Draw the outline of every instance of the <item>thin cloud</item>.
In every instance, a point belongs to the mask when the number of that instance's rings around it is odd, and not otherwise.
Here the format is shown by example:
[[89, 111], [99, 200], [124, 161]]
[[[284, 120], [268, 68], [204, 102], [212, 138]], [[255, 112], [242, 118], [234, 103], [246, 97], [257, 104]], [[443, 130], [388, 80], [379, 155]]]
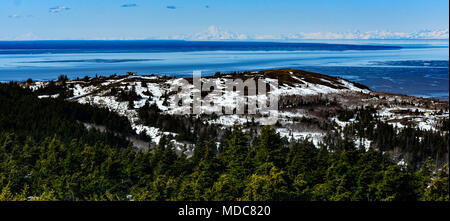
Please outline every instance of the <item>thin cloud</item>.
[[205, 8], [209, 9], [211, 7], [208, 5], [206, 5]]
[[176, 6], [166, 6], [167, 9], [176, 9]]
[[49, 9], [49, 12], [52, 13], [59, 13], [65, 11], [70, 10], [70, 8], [66, 6], [55, 6], [57, 7], [53, 7]]
[[131, 4], [124, 4], [120, 6], [125, 8], [129, 7], [138, 7], [138, 5], [133, 3], [129, 3]]
[[8, 18], [13, 19], [21, 19], [32, 18], [35, 16], [31, 15], [25, 15], [11, 14], [13, 15], [8, 15]]
[[21, 18], [22, 16], [15, 14], [11, 15], [9, 15], [8, 18], [15, 19]]

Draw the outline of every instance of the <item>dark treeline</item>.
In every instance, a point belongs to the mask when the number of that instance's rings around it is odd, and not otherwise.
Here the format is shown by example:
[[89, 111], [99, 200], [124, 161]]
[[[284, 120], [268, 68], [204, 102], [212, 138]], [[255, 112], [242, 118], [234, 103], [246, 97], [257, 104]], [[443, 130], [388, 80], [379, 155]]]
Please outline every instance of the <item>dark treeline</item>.
[[[0, 132], [14, 132], [18, 139], [24, 141], [28, 136], [39, 142], [48, 136], [58, 135], [59, 139], [69, 143], [74, 137], [88, 144], [94, 144], [99, 141], [115, 146], [127, 146], [128, 142], [121, 136], [116, 136], [119, 134], [125, 136], [134, 133], [127, 118], [118, 115], [106, 109], [97, 108], [86, 104], [81, 104], [74, 102], [66, 101], [62, 98], [54, 99], [39, 99], [37, 96], [40, 92], [22, 88], [14, 83], [0, 84]], [[108, 132], [104, 133], [94, 130], [87, 130], [83, 123], [87, 123], [95, 125], [104, 126]]]
[[139, 118], [145, 125], [159, 128], [165, 131], [179, 134], [175, 138], [181, 141], [185, 141], [193, 143], [200, 142], [206, 140], [212, 139], [217, 137], [219, 133], [223, 133], [224, 130], [220, 129], [216, 126], [208, 124], [203, 122], [202, 117], [198, 118], [192, 115], [188, 116], [178, 115], [180, 116], [163, 114], [162, 112], [155, 103], [151, 104], [147, 102], [144, 106], [138, 109]]
[[[224, 141], [217, 147], [215, 136], [208, 136], [206, 129], [201, 136], [196, 127], [178, 119], [171, 120], [164, 118], [157, 108], [147, 105], [141, 115], [149, 114], [142, 119], [147, 124], [160, 126], [172, 130], [184, 125], [185, 137], [194, 136], [196, 145], [192, 156], [188, 158], [185, 154], [178, 154], [167, 137], [162, 137], [160, 142], [152, 151], [144, 152], [135, 150], [121, 135], [134, 133], [127, 119], [107, 110], [58, 99], [37, 99], [37, 93], [12, 84], [0, 84], [0, 196], [0, 200], [254, 200], [359, 201], [416, 200], [449, 200], [448, 165], [436, 165], [435, 155], [445, 151], [443, 142], [448, 142], [448, 135], [408, 128], [398, 134], [391, 128], [378, 121], [370, 109], [360, 109], [351, 114], [343, 114], [342, 118], [356, 118], [356, 122], [344, 128], [344, 137], [330, 133], [321, 145], [316, 146], [308, 140], [289, 142], [270, 127], [263, 127], [258, 136], [236, 125], [231, 132], [222, 134]], [[393, 159], [389, 150], [397, 148], [416, 151], [418, 158], [405, 165], [398, 165]], [[356, 135], [373, 140], [375, 148], [357, 148], [350, 138]], [[105, 126], [108, 132], [87, 130], [81, 122]]]
[[[60, 75], [57, 81], [49, 81], [47, 85], [44, 87], [40, 87], [35, 90], [34, 93], [38, 95], [56, 95], [56, 94], [61, 98], [66, 98], [73, 97], [73, 93], [71, 90], [67, 90], [66, 83], [69, 79], [66, 75]], [[28, 79], [26, 83], [32, 83], [33, 81], [32, 79]]]
[[88, 145], [75, 139], [68, 143], [63, 142], [57, 137], [49, 137], [38, 143], [29, 138], [25, 143], [18, 142], [14, 133], [0, 133], [0, 200], [259, 200], [297, 200], [330, 201], [356, 200], [361, 201], [408, 200], [449, 200], [448, 183], [448, 166], [444, 167], [433, 175], [434, 166], [431, 161], [427, 161], [419, 172], [395, 163], [385, 154], [377, 150], [356, 149], [353, 144], [344, 140], [326, 147], [317, 148], [308, 140], [287, 144], [273, 129], [266, 127], [261, 131], [261, 135], [251, 144], [248, 136], [236, 126], [227, 138], [227, 143], [218, 149], [210, 142], [204, 142], [196, 148], [192, 157], [188, 158], [183, 154], [177, 155], [173, 147], [164, 136], [154, 152], [135, 151], [130, 147], [122, 150], [104, 144]]
[[[345, 111], [338, 114], [338, 119], [346, 121], [352, 118], [356, 120], [344, 127], [344, 136], [358, 139], [365, 138], [372, 141], [372, 145], [381, 151], [395, 152], [409, 164], [414, 168], [418, 170], [425, 161], [430, 157], [434, 159], [435, 163], [438, 166], [448, 163], [449, 143], [448, 124], [448, 120], [442, 121], [440, 127], [438, 124], [438, 131], [428, 130], [422, 130], [417, 127], [409, 126], [400, 130], [389, 124], [378, 119], [374, 108], [366, 107], [368, 108], [359, 108], [352, 111]], [[340, 132], [329, 137], [341, 137]]]

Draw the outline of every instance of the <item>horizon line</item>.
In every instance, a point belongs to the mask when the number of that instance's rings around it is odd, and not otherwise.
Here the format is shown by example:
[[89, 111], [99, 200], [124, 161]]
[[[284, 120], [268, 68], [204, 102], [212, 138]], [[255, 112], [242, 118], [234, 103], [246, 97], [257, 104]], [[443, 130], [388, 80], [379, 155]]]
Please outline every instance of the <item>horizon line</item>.
[[204, 39], [200, 40], [192, 39], [29, 39], [21, 40], [9, 39], [11, 40], [5, 39], [0, 39], [0, 42], [20, 42], [43, 41], [176, 41], [199, 42], [284, 42], [288, 43], [291, 42], [293, 43], [301, 41], [308, 41], [312, 40], [317, 41], [354, 41], [359, 40], [363, 41], [370, 40], [382, 40], [397, 41], [420, 40], [418, 41], [425, 40], [429, 41], [432, 40], [439, 41], [450, 40], [450, 38], [441, 38], [443, 39], [435, 38], [419, 38], [415, 39], [411, 38], [403, 38], [405, 39], [397, 38], [378, 38], [360, 39], [354, 38], [356, 39], [345, 39], [347, 38], [339, 39], [332, 38], [326, 39], [319, 38], [317, 39], [248, 39], [244, 40], [232, 39], [210, 39], [212, 40]]

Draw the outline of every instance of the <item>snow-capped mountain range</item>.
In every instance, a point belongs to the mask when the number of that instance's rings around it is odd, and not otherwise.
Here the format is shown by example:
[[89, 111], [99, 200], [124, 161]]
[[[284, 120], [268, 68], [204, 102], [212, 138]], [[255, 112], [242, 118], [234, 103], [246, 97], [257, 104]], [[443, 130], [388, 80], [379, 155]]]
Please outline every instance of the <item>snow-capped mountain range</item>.
[[288, 34], [255, 34], [241, 33], [229, 31], [213, 25], [210, 26], [204, 31], [191, 34], [178, 34], [162, 36], [157, 35], [153, 36], [103, 36], [92, 38], [85, 38], [81, 39], [77, 38], [62, 39], [44, 38], [31, 32], [18, 36], [12, 37], [14, 36], [4, 37], [0, 36], [0, 40], [181, 40], [204, 41], [217, 41], [222, 40], [233, 41], [285, 41], [308, 40], [367, 40], [390, 39], [400, 40], [419, 39], [432, 39], [449, 40], [449, 29], [428, 29], [412, 32], [397, 32], [382, 30], [369, 31], [363, 32], [358, 30], [347, 32], [303, 32]]
[[216, 26], [210, 26], [206, 31], [188, 35], [179, 35], [162, 37], [163, 39], [190, 40], [290, 40], [313, 39], [366, 39], [449, 39], [449, 29], [429, 30], [422, 30], [414, 32], [396, 32], [381, 30], [370, 31], [362, 32], [358, 30], [350, 32], [321, 32], [309, 33], [303, 32], [291, 34], [279, 34], [255, 35], [233, 32], [222, 29]]

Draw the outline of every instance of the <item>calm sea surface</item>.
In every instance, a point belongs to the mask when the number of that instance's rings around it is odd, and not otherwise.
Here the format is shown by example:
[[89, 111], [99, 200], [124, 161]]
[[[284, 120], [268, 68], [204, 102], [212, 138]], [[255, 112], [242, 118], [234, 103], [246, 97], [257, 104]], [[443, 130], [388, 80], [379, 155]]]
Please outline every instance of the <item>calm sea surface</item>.
[[141, 74], [154, 74], [178, 76], [188, 76], [195, 70], [200, 70], [205, 74], [212, 74], [216, 72], [248, 71], [277, 68], [297, 68], [341, 77], [364, 84], [375, 90], [419, 96], [448, 99], [449, 89], [449, 53], [448, 40], [363, 40], [359, 41], [313, 41], [298, 43], [240, 42], [200, 42], [178, 41], [38, 41], [16, 42], [0, 42], [0, 81], [24, 81], [30, 78], [34, 80], [53, 80], [63, 73], [71, 78], [100, 75], [121, 74], [128, 72], [137, 72]]

